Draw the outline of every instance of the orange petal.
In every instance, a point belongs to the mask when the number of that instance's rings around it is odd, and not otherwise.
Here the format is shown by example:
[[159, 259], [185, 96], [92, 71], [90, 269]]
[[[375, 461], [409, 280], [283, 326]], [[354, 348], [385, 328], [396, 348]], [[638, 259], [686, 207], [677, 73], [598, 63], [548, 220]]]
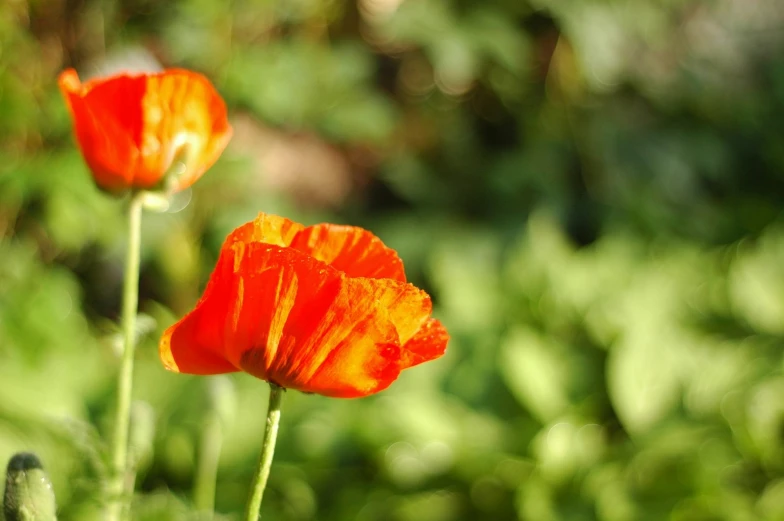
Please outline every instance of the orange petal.
[[232, 131], [228, 123], [225, 104], [210, 82], [202, 75], [181, 69], [171, 69], [162, 73], [147, 76], [146, 90], [141, 106], [144, 124], [139, 145], [142, 154], [143, 164], [135, 181], [138, 186], [154, 186], [167, 171], [178, 157], [185, 163], [185, 169], [177, 178], [174, 189], [180, 190], [192, 185], [218, 158], [229, 141]]
[[237, 228], [230, 234], [225, 242], [227, 244], [238, 242], [260, 242], [280, 246], [288, 246], [292, 241], [296, 234], [304, 228], [301, 224], [292, 221], [284, 217], [268, 214], [261, 212], [254, 220], [243, 225]]
[[143, 125], [140, 107], [146, 86], [143, 77], [120, 76], [113, 81], [102, 83], [91, 82], [82, 85], [75, 70], [69, 69], [60, 74], [58, 81], [60, 88], [64, 95], [73, 119], [76, 137], [85, 160], [92, 171], [96, 182], [100, 187], [110, 191], [119, 191], [132, 185], [139, 158], [139, 150], [137, 144], [140, 138]]
[[386, 308], [390, 318], [396, 329], [400, 345], [405, 344], [415, 335], [429, 317], [432, 311], [432, 305], [430, 297], [423, 291], [410, 284], [400, 282], [388, 279], [371, 280], [367, 283], [372, 289], [377, 306]]
[[[307, 306], [317, 315], [328, 308], [340, 290], [343, 278], [340, 273], [298, 251], [258, 242], [246, 244], [238, 242], [224, 247], [204, 295], [193, 311], [167, 331], [161, 342], [161, 357], [166, 366], [169, 357], [180, 372], [206, 374], [204, 366], [216, 373], [230, 365], [234, 370], [241, 369], [257, 377], [287, 386], [287, 382], [279, 380], [273, 368], [279, 361], [278, 351], [289, 316], [296, 304]], [[216, 356], [222, 361], [222, 365], [210, 366]]]
[[[284, 218], [260, 214], [256, 220], [238, 228], [228, 237], [204, 295], [193, 311], [165, 333], [160, 346], [161, 358], [169, 369], [202, 374], [241, 370], [284, 387], [336, 397], [361, 397], [386, 389], [403, 369], [442, 355], [449, 336], [439, 321], [430, 318], [431, 301], [426, 293], [405, 282], [382, 278], [352, 277], [330, 265], [286, 244], [311, 235], [310, 229], [327, 229], [326, 234], [347, 232], [350, 237], [368, 238], [358, 229], [321, 225], [307, 229]], [[320, 252], [338, 252], [330, 260], [351, 257], [348, 239], [334, 248], [321, 247]]]
[[[383, 306], [378, 306], [373, 286], [368, 279], [346, 279], [340, 293], [325, 314], [316, 321], [303, 314], [296, 319], [293, 314], [287, 328], [290, 332], [303, 332], [301, 342], [290, 342], [286, 347], [288, 356], [280, 358], [287, 363], [276, 368], [276, 373], [286, 375], [284, 379], [292, 388], [328, 396], [345, 398], [365, 396], [386, 389], [400, 374], [400, 348], [395, 328]], [[290, 335], [287, 340], [295, 338]]]
[[229, 357], [230, 348], [238, 342], [237, 328], [239, 313], [244, 302], [244, 283], [242, 277], [237, 275], [236, 261], [241, 261], [244, 253], [244, 245], [230, 245], [224, 247], [202, 297], [191, 312], [166, 330], [159, 344], [159, 353], [164, 366], [170, 370], [192, 374], [217, 374], [241, 370]]
[[332, 266], [350, 277], [386, 278], [405, 282], [406, 279], [402, 261], [394, 250], [385, 246], [381, 240], [370, 232], [357, 227], [329, 224], [319, 224], [306, 228], [296, 235], [290, 246], [296, 248]]
[[430, 318], [425, 323], [409, 341], [404, 344], [401, 355], [403, 368], [407, 368], [438, 358], [444, 354], [449, 340], [449, 335], [446, 329], [440, 321]]
[[226, 358], [224, 337], [225, 325], [234, 311], [232, 300], [237, 295], [237, 288], [229, 282], [230, 262], [219, 262], [201, 298], [192, 311], [165, 331], [159, 343], [159, 354], [165, 368], [176, 372], [205, 375], [233, 372], [240, 370]]
[[[334, 303], [332, 313], [343, 318], [344, 324], [327, 324], [340, 341], [321, 341], [319, 354], [310, 359], [320, 365], [306, 384], [309, 389], [323, 395], [346, 398], [365, 396], [386, 389], [397, 377], [402, 369], [439, 356], [444, 352], [447, 337], [440, 334], [439, 327], [446, 333], [437, 321], [429, 321], [431, 302], [427, 294], [412, 285], [388, 279], [353, 278], [348, 280], [345, 291]], [[307, 379], [309, 372], [303, 371], [301, 376]]]
[[99, 187], [111, 191], [121, 191], [128, 188], [152, 188], [158, 185], [171, 168], [175, 160], [183, 160], [184, 167], [171, 185], [176, 190], [190, 186], [217, 160], [231, 136], [224, 103], [207, 79], [193, 72], [174, 69], [157, 74], [119, 75], [91, 80], [82, 85], [75, 70], [69, 69], [60, 74], [59, 83], [74, 121], [74, 129], [83, 155]]

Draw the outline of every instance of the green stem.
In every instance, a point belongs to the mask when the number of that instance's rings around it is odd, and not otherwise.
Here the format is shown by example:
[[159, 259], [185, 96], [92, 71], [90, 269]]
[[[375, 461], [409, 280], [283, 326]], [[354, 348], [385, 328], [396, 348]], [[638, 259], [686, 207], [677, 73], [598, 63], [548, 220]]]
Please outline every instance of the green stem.
[[258, 465], [246, 511], [245, 521], [257, 521], [259, 517], [259, 512], [264, 492], [272, 463], [280, 419], [281, 406], [284, 389], [270, 382], [270, 391], [265, 433]]
[[218, 413], [210, 410], [204, 424], [200, 444], [199, 457], [194, 488], [194, 504], [198, 510], [212, 514], [214, 510], [214, 502], [218, 467], [222, 442], [222, 427]]
[[145, 193], [139, 192], [132, 196], [129, 208], [129, 222], [128, 243], [122, 305], [122, 324], [124, 343], [117, 389], [118, 398], [115, 421], [115, 429], [111, 447], [111, 464], [108, 489], [107, 521], [119, 521], [125, 518], [127, 513], [126, 505], [127, 499], [126, 491], [130, 410], [132, 393], [136, 319], [138, 302], [141, 235], [141, 219]]

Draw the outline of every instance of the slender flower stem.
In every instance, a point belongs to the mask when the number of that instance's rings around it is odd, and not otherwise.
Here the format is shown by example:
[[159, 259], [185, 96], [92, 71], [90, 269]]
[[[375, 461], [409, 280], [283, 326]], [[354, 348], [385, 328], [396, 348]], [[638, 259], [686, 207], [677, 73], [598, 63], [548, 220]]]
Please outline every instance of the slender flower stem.
[[257, 521], [260, 517], [259, 512], [264, 492], [272, 463], [278, 430], [280, 419], [280, 413], [283, 393], [285, 389], [275, 384], [270, 383], [269, 405], [268, 409], [265, 432], [259, 462], [252, 486], [246, 512], [245, 521]]
[[117, 389], [118, 398], [111, 450], [111, 464], [108, 488], [107, 521], [120, 521], [127, 516], [126, 482], [131, 399], [132, 395], [136, 319], [138, 303], [141, 233], [141, 219], [145, 193], [139, 192], [132, 196], [129, 208], [129, 230], [122, 305], [122, 324], [124, 343]]

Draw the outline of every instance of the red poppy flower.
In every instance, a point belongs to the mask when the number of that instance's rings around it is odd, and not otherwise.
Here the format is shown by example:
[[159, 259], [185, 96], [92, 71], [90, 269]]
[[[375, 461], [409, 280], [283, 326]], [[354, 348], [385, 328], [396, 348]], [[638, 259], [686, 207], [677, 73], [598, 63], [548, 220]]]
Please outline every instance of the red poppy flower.
[[443, 355], [449, 336], [440, 321], [430, 318], [432, 306], [429, 295], [406, 282], [401, 259], [372, 233], [357, 227], [322, 224], [306, 227], [285, 218], [262, 213], [253, 221], [234, 230], [225, 241], [215, 269], [203, 295], [193, 311], [165, 331], [160, 343], [160, 356], [167, 370], [201, 375], [242, 371], [284, 387], [335, 397], [359, 397], [375, 393], [389, 386], [402, 370]]
[[99, 187], [111, 192], [120, 192], [129, 188], [149, 189], [157, 187], [177, 159], [185, 166], [173, 179], [170, 188], [180, 190], [192, 185], [218, 158], [229, 141], [232, 131], [227, 119], [225, 103], [208, 80], [199, 74], [185, 70], [172, 69], [152, 74], [124, 74], [94, 79], [82, 84], [75, 70], [69, 69], [60, 74], [58, 81], [73, 119], [75, 133], [83, 155]]

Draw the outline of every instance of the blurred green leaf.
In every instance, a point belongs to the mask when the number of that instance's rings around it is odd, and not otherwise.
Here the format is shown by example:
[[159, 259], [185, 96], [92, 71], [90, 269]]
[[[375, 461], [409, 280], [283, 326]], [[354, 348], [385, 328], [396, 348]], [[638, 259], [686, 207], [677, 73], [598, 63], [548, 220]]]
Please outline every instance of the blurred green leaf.
[[529, 330], [519, 329], [511, 332], [503, 344], [499, 361], [501, 373], [507, 385], [520, 402], [538, 418], [541, 422], [545, 423], [563, 414], [569, 406], [569, 397], [566, 387], [569, 377], [564, 361], [564, 351]]

